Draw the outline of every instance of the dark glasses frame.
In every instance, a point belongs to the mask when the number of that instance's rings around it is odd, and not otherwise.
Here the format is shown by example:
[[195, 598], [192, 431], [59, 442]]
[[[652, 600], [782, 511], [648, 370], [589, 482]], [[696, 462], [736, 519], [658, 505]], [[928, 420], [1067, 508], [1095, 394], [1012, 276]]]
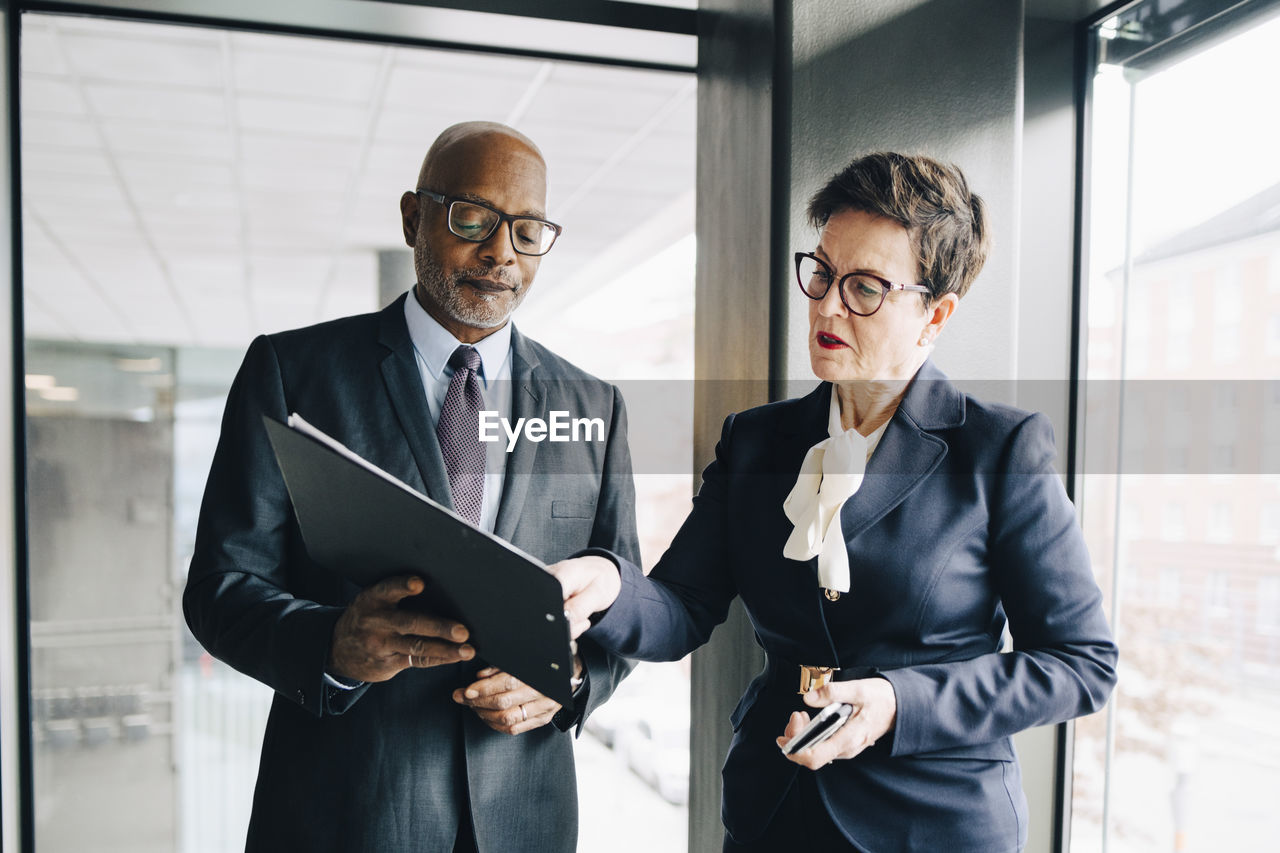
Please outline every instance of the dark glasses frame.
[[[909, 291], [930, 294], [930, 289], [922, 285], [893, 283], [875, 274], [863, 271], [856, 271], [837, 278], [835, 272], [830, 265], [814, 254], [807, 252], [796, 252], [794, 258], [797, 282], [803, 294], [814, 301], [820, 301], [825, 298], [833, 282], [837, 282], [839, 295], [842, 303], [848, 311], [859, 316], [870, 316], [876, 313], [883, 305], [889, 293], [895, 291]], [[857, 277], [871, 279], [881, 285], [881, 295], [879, 303], [870, 311], [861, 311], [854, 308], [846, 296], [845, 283], [848, 279]], [[807, 260], [815, 261], [827, 274], [827, 285], [819, 295], [811, 294], [801, 274], [801, 266]]]
[[[505, 222], [508, 226], [512, 247], [518, 254], [539, 257], [548, 253], [563, 230], [561, 226], [541, 218], [524, 215], [512, 215], [496, 209], [489, 205], [469, 199], [446, 195], [426, 189], [419, 188], [414, 191], [419, 195], [424, 196], [446, 208], [446, 222], [450, 232], [466, 242], [482, 243], [490, 239], [500, 225]], [[491, 228], [481, 236], [459, 234], [453, 227], [453, 207], [460, 203], [465, 204], [488, 211], [496, 216]], [[545, 248], [538, 252], [526, 251], [519, 247], [514, 230], [515, 223], [521, 221], [533, 222], [551, 229], [552, 238]]]

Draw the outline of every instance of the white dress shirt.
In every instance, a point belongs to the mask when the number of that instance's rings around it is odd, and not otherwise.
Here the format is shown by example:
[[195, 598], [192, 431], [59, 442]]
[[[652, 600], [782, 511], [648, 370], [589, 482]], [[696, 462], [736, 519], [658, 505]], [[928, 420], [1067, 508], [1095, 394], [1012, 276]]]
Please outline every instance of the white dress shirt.
[[[449, 358], [462, 343], [426, 312], [411, 291], [405, 302], [405, 317], [423, 384], [433, 430], [438, 422], [444, 401], [454, 370], [448, 364]], [[486, 410], [498, 412], [501, 418], [510, 421], [512, 404], [511, 361], [511, 326], [509, 322], [473, 346], [481, 358], [479, 378]], [[479, 527], [493, 533], [505, 478], [507, 438], [500, 429], [500, 440], [487, 444], [484, 489]]]

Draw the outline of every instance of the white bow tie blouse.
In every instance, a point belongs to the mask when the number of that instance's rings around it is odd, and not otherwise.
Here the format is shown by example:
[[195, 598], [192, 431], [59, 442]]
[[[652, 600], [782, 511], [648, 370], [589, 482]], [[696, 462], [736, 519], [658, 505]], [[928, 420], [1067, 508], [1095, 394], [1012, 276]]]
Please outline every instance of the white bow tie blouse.
[[805, 457], [795, 484], [783, 504], [784, 514], [795, 526], [783, 550], [783, 555], [789, 559], [806, 562], [816, 556], [818, 560], [819, 585], [825, 589], [845, 593], [851, 588], [847, 548], [840, 521], [840, 511], [845, 502], [858, 491], [863, 479], [867, 462], [876, 448], [891, 418], [865, 438], [854, 429], [843, 430], [836, 387], [832, 384], [828, 429], [829, 437], [811, 447]]

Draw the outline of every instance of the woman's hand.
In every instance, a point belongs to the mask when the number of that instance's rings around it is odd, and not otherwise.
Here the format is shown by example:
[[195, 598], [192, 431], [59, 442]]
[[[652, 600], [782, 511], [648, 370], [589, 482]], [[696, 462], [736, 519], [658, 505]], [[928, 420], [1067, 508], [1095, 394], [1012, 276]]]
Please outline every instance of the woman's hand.
[[610, 560], [597, 556], [586, 556], [562, 561], [548, 567], [548, 571], [560, 581], [563, 590], [565, 615], [568, 619], [573, 640], [577, 638], [590, 627], [590, 617], [596, 613], [607, 610], [618, 597], [621, 587], [621, 577], [618, 567]]
[[[890, 682], [882, 678], [875, 677], [845, 682], [833, 682], [804, 695], [806, 705], [819, 709], [835, 702], [843, 702], [853, 706], [853, 712], [836, 733], [821, 743], [785, 757], [814, 771], [838, 759], [853, 758], [890, 731], [896, 722], [896, 696]], [[810, 722], [810, 714], [795, 711], [791, 716], [783, 736], [776, 739], [780, 748]]]

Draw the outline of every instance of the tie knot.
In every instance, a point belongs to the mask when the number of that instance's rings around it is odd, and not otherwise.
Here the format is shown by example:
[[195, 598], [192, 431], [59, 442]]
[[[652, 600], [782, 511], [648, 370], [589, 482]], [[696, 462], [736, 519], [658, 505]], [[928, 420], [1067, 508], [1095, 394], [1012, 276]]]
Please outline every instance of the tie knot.
[[463, 345], [457, 348], [451, 356], [448, 363], [455, 371], [462, 368], [468, 369], [476, 373], [481, 365], [481, 357], [477, 351], [471, 346]]

